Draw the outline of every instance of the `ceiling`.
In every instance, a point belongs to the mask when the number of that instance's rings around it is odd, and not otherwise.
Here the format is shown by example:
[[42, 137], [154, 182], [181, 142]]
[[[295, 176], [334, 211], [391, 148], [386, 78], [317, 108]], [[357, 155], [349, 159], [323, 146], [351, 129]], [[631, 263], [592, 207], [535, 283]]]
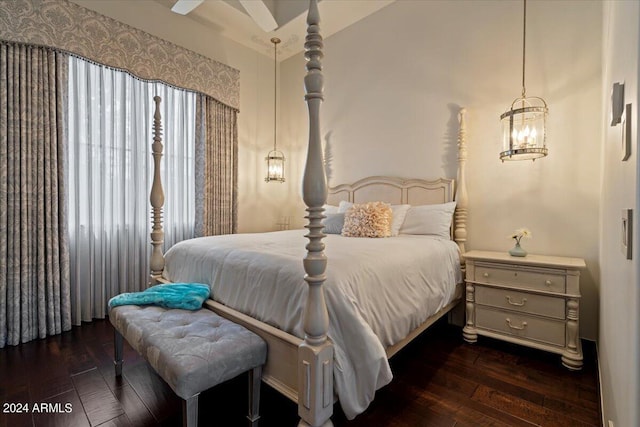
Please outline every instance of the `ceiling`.
[[[281, 38], [282, 43], [278, 46], [279, 60], [283, 60], [303, 50], [303, 43], [306, 33], [306, 14], [309, 2], [302, 0], [251, 0], [251, 2], [261, 2], [273, 16], [278, 26], [274, 31], [264, 32], [247, 12], [239, 0], [206, 0], [184, 17], [205, 26], [214, 32], [264, 54], [272, 54], [274, 45], [269, 41], [273, 37]], [[321, 0], [319, 6], [321, 21], [321, 33], [325, 38], [349, 26], [393, 2], [396, 0]], [[177, 0], [154, 0], [170, 10]]]

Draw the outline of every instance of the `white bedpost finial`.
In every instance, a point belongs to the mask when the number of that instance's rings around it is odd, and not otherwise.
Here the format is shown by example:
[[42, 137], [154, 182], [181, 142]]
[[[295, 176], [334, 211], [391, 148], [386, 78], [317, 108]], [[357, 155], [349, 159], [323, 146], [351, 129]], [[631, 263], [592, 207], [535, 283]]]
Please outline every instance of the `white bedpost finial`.
[[163, 153], [162, 136], [162, 128], [160, 110], [160, 105], [161, 99], [158, 95], [154, 97], [155, 107], [153, 129], [153, 137], [152, 152], [154, 163], [154, 169], [153, 182], [150, 195], [150, 203], [152, 207], [152, 230], [150, 234], [151, 238], [152, 250], [150, 261], [150, 284], [157, 284], [157, 278], [162, 275], [165, 263], [162, 248], [164, 240], [164, 233], [162, 225], [162, 210], [164, 203], [164, 194], [160, 174], [162, 151]]
[[465, 120], [466, 109], [461, 108], [459, 114], [460, 125], [458, 136], [458, 171], [456, 197], [455, 224], [454, 239], [459, 246], [463, 271], [465, 266], [464, 257], [466, 250], [467, 231], [466, 228], [468, 205], [468, 198], [466, 182], [466, 168], [467, 154], [466, 131], [466, 118]]
[[323, 289], [327, 260], [324, 253], [323, 214], [328, 192], [324, 167], [319, 120], [320, 105], [323, 99], [322, 51], [323, 43], [319, 25], [320, 21], [317, 0], [310, 0], [307, 22], [307, 34], [305, 44], [305, 52], [307, 73], [304, 79], [306, 92], [305, 99], [308, 105], [309, 115], [309, 139], [306, 163], [303, 179], [303, 198], [307, 208], [309, 222], [307, 226], [309, 243], [306, 247], [308, 251], [303, 263], [306, 274], [304, 279], [310, 287], [304, 312], [304, 323], [305, 339], [298, 350], [298, 413], [301, 418], [299, 426], [332, 426], [331, 418], [333, 406], [333, 345], [327, 338], [329, 319]]

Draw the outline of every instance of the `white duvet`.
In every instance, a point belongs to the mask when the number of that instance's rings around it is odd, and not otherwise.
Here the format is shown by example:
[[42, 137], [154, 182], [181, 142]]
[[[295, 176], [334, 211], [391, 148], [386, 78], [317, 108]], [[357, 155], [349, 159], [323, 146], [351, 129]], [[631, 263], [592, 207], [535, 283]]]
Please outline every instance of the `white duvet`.
[[[376, 390], [390, 382], [392, 376], [384, 348], [398, 342], [430, 316], [453, 300], [456, 285], [461, 279], [458, 248], [454, 241], [429, 236], [405, 235], [388, 238], [350, 238], [337, 235], [329, 235], [324, 239], [328, 261], [325, 294], [330, 319], [329, 336], [335, 345], [334, 381], [336, 390], [345, 415], [350, 419], [365, 410], [374, 397]], [[308, 291], [302, 261], [306, 253], [305, 229], [269, 233], [228, 235], [193, 239], [178, 243], [166, 253], [165, 279], [175, 282], [198, 282], [211, 284], [213, 299], [300, 338], [304, 337], [302, 317]]]

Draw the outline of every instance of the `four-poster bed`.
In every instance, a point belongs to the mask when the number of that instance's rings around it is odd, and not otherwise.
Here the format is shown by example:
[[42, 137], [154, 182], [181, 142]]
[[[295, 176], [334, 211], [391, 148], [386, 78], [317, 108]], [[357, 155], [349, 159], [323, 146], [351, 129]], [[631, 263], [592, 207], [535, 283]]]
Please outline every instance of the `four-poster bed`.
[[[293, 287], [278, 301], [267, 301], [266, 304], [276, 306], [277, 302], [292, 306], [293, 313], [279, 323], [274, 313], [271, 319], [266, 311], [253, 305], [265, 295], [255, 294], [249, 300], [241, 300], [241, 286], [222, 268], [214, 271], [208, 266], [217, 263], [228, 265], [238, 252], [229, 240], [242, 240], [242, 236], [217, 236], [215, 251], [221, 252], [222, 262], [194, 256], [194, 247], [180, 244], [163, 255], [162, 204], [164, 198], [159, 172], [162, 155], [161, 124], [156, 99], [156, 115], [154, 116], [154, 177], [150, 200], [153, 208], [151, 282], [206, 281], [213, 287], [212, 298], [205, 306], [223, 316], [257, 333], [268, 343], [269, 352], [262, 380], [299, 404], [300, 425], [310, 426], [332, 425], [330, 420], [336, 395], [333, 382], [336, 379], [340, 399], [349, 400], [347, 416], [354, 416], [366, 408], [376, 389], [391, 380], [387, 360], [416, 336], [449, 311], [462, 299], [463, 256], [466, 242], [467, 193], [464, 174], [466, 160], [464, 109], [460, 113], [460, 130], [458, 135], [458, 179], [425, 180], [373, 177], [328, 189], [324, 172], [318, 110], [323, 99], [322, 38], [319, 33], [319, 15], [316, 0], [310, 0], [306, 41], [307, 74], [305, 78], [306, 98], [309, 108], [309, 146], [303, 180], [303, 198], [307, 206], [307, 251], [302, 263], [308, 286], [302, 284], [297, 251], [303, 251], [300, 231], [268, 233], [261, 237], [254, 235], [244, 239], [252, 242], [244, 244], [271, 247], [273, 253], [247, 261], [244, 254], [235, 261], [245, 266], [240, 275], [264, 277], [275, 264], [275, 284], [287, 282], [288, 273], [279, 264], [289, 264], [294, 259], [297, 266]], [[394, 315], [405, 316], [411, 309], [394, 306], [389, 315], [392, 325], [375, 321], [381, 310], [378, 302], [371, 303], [373, 314], [367, 312], [365, 303], [354, 298], [345, 314], [335, 307], [350, 298], [352, 289], [358, 288], [336, 274], [345, 253], [369, 252], [369, 247], [348, 245], [366, 245], [369, 240], [375, 240], [375, 245], [394, 245], [379, 248], [382, 251], [407, 251], [398, 260], [397, 270], [412, 272], [427, 261], [411, 258], [411, 252], [422, 256], [422, 250], [411, 250], [415, 242], [426, 247], [435, 245], [440, 257], [435, 263], [446, 264], [443, 259], [453, 260], [455, 267], [436, 273], [433, 283], [443, 282], [443, 288], [428, 291], [440, 295], [436, 302], [424, 299], [429, 310], [418, 305], [409, 320], [396, 321]], [[359, 239], [323, 234], [324, 205], [344, 202], [382, 201], [393, 205], [408, 204], [417, 206], [457, 201], [451, 239], [436, 239], [423, 236], [397, 236], [389, 239]], [[401, 284], [380, 273], [380, 284], [369, 275], [361, 287], [394, 286], [393, 290], [402, 294]], [[372, 353], [381, 352], [385, 362], [371, 360], [372, 380], [363, 379], [368, 372], [357, 370]], [[363, 391], [366, 397], [351, 403], [349, 394], [367, 380], [371, 388]], [[350, 344], [356, 336], [371, 335], [366, 342], [363, 338], [362, 349], [352, 349]], [[409, 290], [415, 291], [413, 279], [398, 279], [398, 282], [406, 282]], [[290, 250], [283, 241], [299, 242], [296, 248]], [[352, 266], [372, 262], [366, 259], [351, 262]], [[355, 333], [348, 332], [356, 323], [363, 323]], [[229, 290], [219, 284], [221, 282], [234, 282]], [[349, 298], [334, 290], [341, 286], [341, 293], [346, 288]], [[199, 266], [189, 266], [187, 260], [194, 259]], [[256, 264], [264, 265], [264, 273], [255, 269]], [[327, 261], [336, 263], [326, 272]], [[323, 240], [328, 241], [327, 257]], [[180, 255], [180, 247], [190, 247]], [[283, 313], [279, 307], [273, 309], [275, 313]], [[396, 326], [404, 321], [403, 329]], [[245, 313], [262, 313], [260, 316]], [[257, 252], [253, 246], [248, 251]]]

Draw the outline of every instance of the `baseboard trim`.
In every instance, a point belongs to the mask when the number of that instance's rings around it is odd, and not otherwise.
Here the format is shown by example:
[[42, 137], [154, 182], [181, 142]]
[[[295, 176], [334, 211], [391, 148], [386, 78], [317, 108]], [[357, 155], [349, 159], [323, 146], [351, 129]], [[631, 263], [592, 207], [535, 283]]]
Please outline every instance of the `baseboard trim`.
[[600, 402], [601, 418], [602, 425], [603, 427], [607, 426], [605, 415], [604, 407], [604, 403], [602, 389], [602, 380], [601, 367], [599, 355], [599, 345], [598, 341], [594, 341], [595, 344], [596, 354], [597, 373], [598, 377], [598, 393]]

